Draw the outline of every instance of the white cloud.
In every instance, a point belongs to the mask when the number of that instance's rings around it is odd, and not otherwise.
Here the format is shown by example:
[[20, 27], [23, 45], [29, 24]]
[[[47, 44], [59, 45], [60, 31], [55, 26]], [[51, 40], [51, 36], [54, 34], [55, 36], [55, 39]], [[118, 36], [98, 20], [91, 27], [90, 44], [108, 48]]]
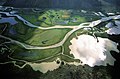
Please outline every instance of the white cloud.
[[111, 65], [113, 65], [115, 60], [111, 55], [110, 52], [110, 50], [115, 50], [113, 51], [119, 52], [117, 48], [117, 44], [106, 38], [104, 38], [98, 37], [99, 42], [97, 42], [97, 38], [96, 40], [93, 36], [87, 35], [82, 35], [78, 36], [78, 39], [74, 38], [70, 41], [70, 42], [73, 44], [68, 47], [71, 49], [70, 54], [74, 54], [73, 55], [75, 59], [79, 59], [84, 63], [82, 64], [86, 64], [92, 67], [96, 65], [101, 65], [106, 66], [107, 63]]

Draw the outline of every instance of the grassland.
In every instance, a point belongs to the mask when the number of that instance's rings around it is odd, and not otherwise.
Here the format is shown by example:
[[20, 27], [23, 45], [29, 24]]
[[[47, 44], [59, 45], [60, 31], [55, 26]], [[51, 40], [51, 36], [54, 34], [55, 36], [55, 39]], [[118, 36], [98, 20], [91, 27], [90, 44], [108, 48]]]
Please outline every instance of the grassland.
[[[26, 25], [21, 21], [16, 18], [17, 24], [13, 26], [10, 26], [8, 23], [8, 26], [4, 33], [2, 35], [9, 37], [13, 39], [29, 45], [36, 46], [41, 46], [41, 47], [53, 45], [58, 43], [63, 40], [63, 39], [68, 32], [72, 30], [70, 29], [54, 29], [44, 30], [36, 28], [31, 27]], [[65, 42], [62, 46], [54, 48], [48, 49], [41, 49], [43, 50], [35, 49], [31, 49], [29, 50], [22, 47], [18, 45], [14, 44], [10, 44], [9, 47], [14, 51], [10, 54], [10, 58], [11, 57], [15, 59], [23, 60], [33, 62], [52, 61], [56, 59], [58, 57], [62, 59], [64, 61], [70, 62], [76, 60], [72, 58], [74, 57], [68, 52], [70, 52], [69, 45], [71, 45], [70, 40], [74, 38], [76, 38], [76, 33], [77, 35], [84, 34], [88, 34], [89, 32], [85, 30], [81, 29], [73, 33]], [[28, 21], [33, 24], [41, 27], [51, 27], [55, 25], [61, 25], [66, 27], [68, 25], [72, 27], [75, 25], [78, 25], [85, 22], [94, 20], [98, 18], [99, 17], [93, 17], [92, 19], [90, 18], [92, 15], [88, 17], [86, 17], [83, 13], [79, 12], [75, 12], [68, 10], [45, 10], [47, 11], [39, 12], [31, 12], [27, 13], [23, 11], [18, 14]], [[11, 28], [13, 29], [15, 33], [14, 34], [10, 33], [9, 32]]]

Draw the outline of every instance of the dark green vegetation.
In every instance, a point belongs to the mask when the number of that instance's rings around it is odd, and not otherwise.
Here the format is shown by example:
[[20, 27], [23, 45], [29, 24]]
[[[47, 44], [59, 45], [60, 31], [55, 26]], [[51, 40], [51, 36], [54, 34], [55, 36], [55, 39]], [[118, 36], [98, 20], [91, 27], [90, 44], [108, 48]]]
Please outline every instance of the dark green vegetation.
[[59, 68], [53, 71], [50, 71], [45, 74], [42, 74], [42, 73], [38, 71], [34, 71], [29, 65], [27, 65], [22, 69], [16, 68], [18, 67], [13, 66], [13, 64], [8, 64], [4, 65], [0, 65], [0, 70], [3, 70], [0, 72], [1, 74], [0, 78], [3, 79], [5, 79], [9, 77], [9, 78], [16, 79], [50, 79], [48, 78], [53, 79], [111, 79], [111, 71], [109, 69], [113, 68], [111, 67], [101, 67], [103, 66], [91, 68], [88, 66], [81, 66], [67, 65], [63, 65]]
[[[53, 71], [54, 72], [49, 72], [45, 74], [41, 75], [40, 79], [48, 79], [50, 77], [52, 79], [111, 79], [110, 72], [109, 73], [107, 69], [106, 71], [106, 67], [102, 67], [101, 65], [101, 67], [97, 67], [91, 68], [88, 66], [78, 66], [70, 65], [72, 66], [68, 65], [64, 65], [66, 66], [61, 66], [60, 68]], [[110, 69], [109, 67], [108, 69]]]
[[[43, 30], [38, 28], [34, 28], [26, 25], [21, 21], [17, 18], [14, 19], [18, 22], [18, 23], [14, 25], [11, 26], [11, 25], [7, 23], [1, 24], [0, 25], [1, 30], [0, 30], [2, 33], [2, 35], [6, 36], [23, 43], [34, 46], [39, 46], [43, 47], [46, 46], [50, 46], [58, 43], [62, 41], [67, 33], [73, 29], [55, 29]], [[68, 25], [72, 27], [75, 25], [78, 25], [84, 22], [92, 21], [97, 19], [100, 17], [93, 15], [92, 15], [88, 13], [82, 13], [81, 11], [77, 10], [43, 10], [35, 12], [33, 10], [29, 9], [21, 9], [19, 10], [18, 11], [19, 15], [28, 21], [32, 23], [41, 27], [51, 27], [55, 25], [62, 25], [66, 27], [66, 25]], [[40, 61], [46, 58], [50, 58], [49, 60], [53, 61], [56, 57], [60, 57], [65, 61], [74, 61], [72, 60], [74, 59], [70, 58], [71, 57], [74, 57], [68, 53], [70, 52], [69, 45], [71, 45], [70, 40], [75, 37], [78, 32], [78, 31], [76, 32], [75, 32], [65, 41], [64, 45], [56, 48], [46, 49], [32, 49], [28, 50], [20, 46], [13, 44], [8, 45], [8, 47], [12, 50], [13, 50], [11, 54], [10, 55], [12, 58], [29, 61]], [[84, 32], [84, 30], [82, 29], [79, 31], [85, 33]], [[62, 51], [65, 55], [60, 55], [58, 54], [62, 54]], [[4, 31], [2, 30], [5, 29]], [[1, 40], [2, 41], [5, 39]], [[87, 30], [86, 32], [88, 32]], [[67, 55], [69, 56], [65, 56]]]
[[[104, 37], [108, 37], [108, 35], [104, 32], [106, 28], [102, 28], [100, 33], [97, 28], [94, 28], [94, 30], [92, 29], [87, 30], [83, 29], [78, 30], [72, 33], [67, 39], [64, 44], [58, 47], [46, 49], [26, 49], [23, 47], [19, 45], [12, 42], [11, 44], [10, 40], [9, 40], [2, 38], [0, 38], [0, 62], [15, 61], [17, 61], [14, 63], [22, 67], [25, 63], [25, 61], [32, 62], [40, 63], [43, 62], [50, 62], [55, 60], [59, 57], [62, 61], [60, 68], [51, 72], [49, 72], [45, 74], [40, 73], [39, 71], [35, 71], [28, 65], [27, 65], [23, 68], [20, 69], [17, 67], [14, 68], [13, 64], [0, 65], [0, 70], [3, 75], [4, 76], [7, 72], [5, 71], [8, 71], [8, 77], [11, 76], [15, 79], [20, 79], [24, 78], [33, 79], [49, 79], [47, 78], [56, 79], [80, 79], [78, 78], [85, 79], [111, 79], [110, 73], [106, 70], [106, 67], [101, 67], [99, 68], [95, 67], [95, 69], [87, 66], [73, 66], [65, 65], [64, 67], [64, 61], [68, 62], [72, 62], [74, 61], [81, 62], [72, 58], [74, 57], [69, 53], [70, 51], [69, 46], [71, 45], [70, 40], [74, 38], [78, 38], [75, 36], [83, 34], [88, 34], [93, 35], [94, 31], [96, 36]], [[36, 46], [44, 47], [53, 45], [58, 43], [62, 41], [67, 33], [72, 30], [71, 28], [59, 29], [58, 28], [46, 30], [31, 27], [26, 25], [21, 21], [17, 18], [14, 19], [18, 22], [18, 23], [14, 25], [10, 25], [9, 23], [4, 23], [0, 24], [0, 34], [25, 44]], [[19, 15], [25, 19], [33, 24], [38, 26], [39, 27], [45, 27], [45, 28], [49, 27], [53, 27], [56, 25], [61, 25], [65, 27], [68, 25], [69, 26], [73, 27], [82, 23], [86, 22], [90, 22], [98, 19], [101, 18], [91, 13], [87, 12], [84, 13], [78, 10], [52, 10], [34, 11], [30, 9], [24, 10], [25, 9], [21, 9], [19, 10], [18, 11], [18, 15]], [[59, 63], [59, 62], [60, 61], [56, 62]], [[10, 66], [9, 68], [7, 67]]]
[[0, 74], [1, 74], [0, 78], [3, 79], [9, 79], [7, 78], [14, 79], [39, 79], [39, 78], [42, 74], [42, 73], [38, 71], [35, 71], [31, 68], [33, 67], [31, 67], [28, 65], [27, 65], [23, 68], [21, 69], [17, 67], [16, 67], [12, 64], [7, 64], [5, 65], [0, 65], [0, 72], [1, 70]]
[[30, 8], [28, 12], [28, 10], [24, 10], [24, 9], [20, 11], [20, 14], [23, 18], [36, 25], [45, 27], [57, 25], [80, 25], [78, 24], [88, 21], [86, 22], [94, 20], [99, 18], [98, 16], [92, 15], [91, 14], [86, 12], [87, 13], [83, 13], [79, 10], [44, 10], [36, 11], [33, 9], [31, 10]]

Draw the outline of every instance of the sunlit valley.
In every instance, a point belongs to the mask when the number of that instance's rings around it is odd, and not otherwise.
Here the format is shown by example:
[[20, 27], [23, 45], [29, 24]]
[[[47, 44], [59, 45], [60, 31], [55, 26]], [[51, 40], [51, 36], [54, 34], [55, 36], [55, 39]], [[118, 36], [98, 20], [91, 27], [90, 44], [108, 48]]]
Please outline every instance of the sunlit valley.
[[120, 72], [120, 57], [119, 53], [120, 47], [120, 18], [120, 13], [118, 0], [83, 0], [85, 1], [79, 0], [68, 0], [62, 1], [56, 0], [34, 0], [36, 1], [28, 0], [23, 0], [19, 1], [15, 0], [2, 0], [0, 3], [0, 75], [1, 73], [0, 79], [5, 79], [8, 77], [14, 79], [120, 79], [119, 75], [116, 74]]

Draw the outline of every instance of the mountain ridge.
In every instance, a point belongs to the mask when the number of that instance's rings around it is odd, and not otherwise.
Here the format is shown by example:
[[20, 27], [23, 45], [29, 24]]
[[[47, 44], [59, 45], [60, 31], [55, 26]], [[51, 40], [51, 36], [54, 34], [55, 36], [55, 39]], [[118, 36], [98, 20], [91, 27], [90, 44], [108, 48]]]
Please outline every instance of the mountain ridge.
[[[3, 3], [5, 4], [1, 4], [4, 6], [9, 6], [19, 8], [39, 8], [46, 9], [44, 8], [53, 9], [77, 9], [92, 10], [98, 11], [103, 10], [110, 10], [111, 8], [111, 11], [115, 9], [119, 9], [116, 7], [120, 7], [120, 5], [119, 0], [6, 0], [7, 1]], [[4, 1], [5, 1], [5, 0], [1, 0]]]

